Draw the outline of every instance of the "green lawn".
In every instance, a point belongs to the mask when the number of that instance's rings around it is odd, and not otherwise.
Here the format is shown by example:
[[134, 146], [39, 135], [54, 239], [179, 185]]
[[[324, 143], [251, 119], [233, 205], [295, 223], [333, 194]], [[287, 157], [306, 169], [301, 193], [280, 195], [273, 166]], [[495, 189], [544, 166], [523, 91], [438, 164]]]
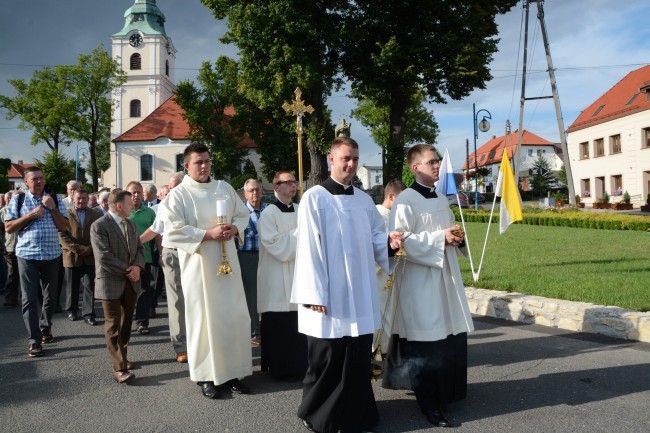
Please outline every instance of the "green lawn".
[[[642, 311], [650, 311], [650, 233], [634, 231], [582, 229], [561, 227], [535, 226], [517, 224], [511, 225], [503, 235], [499, 235], [499, 225], [492, 223], [479, 282], [473, 283], [469, 260], [461, 258], [460, 263], [464, 281], [466, 285], [482, 288], [515, 292], [574, 301], [588, 302], [609, 306], [617, 306]], [[466, 228], [476, 269], [478, 265], [488, 225], [484, 223], [467, 223]]]

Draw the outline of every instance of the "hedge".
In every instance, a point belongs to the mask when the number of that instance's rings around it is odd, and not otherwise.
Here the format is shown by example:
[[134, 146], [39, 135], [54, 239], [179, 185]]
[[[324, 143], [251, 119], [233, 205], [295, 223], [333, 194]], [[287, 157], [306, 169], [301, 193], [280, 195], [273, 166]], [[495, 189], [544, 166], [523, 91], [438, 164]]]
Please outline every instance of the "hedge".
[[[542, 211], [535, 209], [525, 208], [523, 214], [523, 219], [520, 223], [531, 225], [555, 226], [612, 230], [621, 230], [650, 231], [650, 218], [642, 216], [626, 215], [606, 213], [589, 213], [571, 209], [569, 210], [548, 210]], [[466, 222], [476, 222], [485, 223], [489, 222], [490, 216], [490, 211], [480, 209], [479, 211], [471, 210], [464, 210], [463, 217]], [[493, 216], [493, 223], [499, 223], [499, 213], [497, 208]], [[460, 221], [459, 211], [457, 207], [452, 208], [457, 220]]]

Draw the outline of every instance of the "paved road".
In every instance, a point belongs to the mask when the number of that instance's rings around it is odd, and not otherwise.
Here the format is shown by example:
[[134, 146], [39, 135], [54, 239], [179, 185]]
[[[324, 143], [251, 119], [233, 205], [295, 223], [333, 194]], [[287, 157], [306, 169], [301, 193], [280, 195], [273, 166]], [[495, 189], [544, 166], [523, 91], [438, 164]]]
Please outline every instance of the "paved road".
[[[249, 396], [235, 395], [223, 400], [209, 400], [202, 397], [198, 387], [189, 380], [187, 366], [175, 363], [166, 328], [166, 311], [152, 322], [152, 333], [148, 336], [133, 335], [130, 359], [139, 364], [133, 385], [117, 385], [113, 380], [100, 326], [91, 327], [82, 322], [69, 322], [63, 314], [56, 314], [53, 327], [56, 342], [46, 347], [45, 357], [34, 359], [27, 358], [24, 326], [18, 309], [1, 309], [0, 317], [0, 432], [306, 432], [295, 416], [301, 396], [300, 384], [277, 383], [259, 371], [259, 348], [253, 348], [254, 375], [245, 380], [256, 392]], [[470, 336], [468, 399], [451, 407], [460, 432], [650, 432], [650, 345], [487, 318], [475, 319], [477, 331]], [[388, 391], [374, 385], [381, 416], [378, 432], [435, 431], [417, 409], [414, 397], [400, 391]]]

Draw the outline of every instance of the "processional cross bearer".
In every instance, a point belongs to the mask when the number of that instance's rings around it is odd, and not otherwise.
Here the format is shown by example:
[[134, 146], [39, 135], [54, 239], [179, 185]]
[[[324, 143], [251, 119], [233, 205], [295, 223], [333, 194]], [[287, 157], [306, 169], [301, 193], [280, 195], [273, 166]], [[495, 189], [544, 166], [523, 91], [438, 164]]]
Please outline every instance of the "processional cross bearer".
[[302, 93], [299, 87], [297, 87], [294, 92], [295, 96], [295, 100], [290, 104], [286, 102], [281, 106], [286, 112], [296, 116], [296, 131], [298, 139], [298, 166], [299, 172], [298, 177], [300, 197], [302, 199], [303, 191], [303, 178], [302, 155], [302, 134], [303, 136], [302, 118], [305, 113], [311, 114], [315, 109], [310, 105], [305, 105], [301, 98]]

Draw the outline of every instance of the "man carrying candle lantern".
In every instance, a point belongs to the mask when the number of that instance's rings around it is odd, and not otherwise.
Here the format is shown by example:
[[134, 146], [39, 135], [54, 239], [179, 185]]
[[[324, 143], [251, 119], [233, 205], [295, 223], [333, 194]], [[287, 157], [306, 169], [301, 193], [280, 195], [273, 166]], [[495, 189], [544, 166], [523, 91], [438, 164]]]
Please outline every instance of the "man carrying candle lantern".
[[252, 354], [250, 348], [250, 319], [246, 302], [236, 250], [233, 238], [244, 232], [249, 220], [248, 210], [233, 188], [225, 182], [211, 179], [211, 159], [207, 146], [196, 143], [188, 146], [184, 152], [184, 164], [187, 174], [179, 186], [173, 189], [160, 206], [165, 209], [169, 223], [164, 232], [164, 237], [171, 248], [177, 248], [181, 271], [182, 290], [185, 301], [188, 363], [190, 372], [190, 378], [200, 386], [203, 395], [208, 398], [219, 398], [225, 390], [243, 394], [250, 393], [250, 389], [237, 379], [252, 374]]

